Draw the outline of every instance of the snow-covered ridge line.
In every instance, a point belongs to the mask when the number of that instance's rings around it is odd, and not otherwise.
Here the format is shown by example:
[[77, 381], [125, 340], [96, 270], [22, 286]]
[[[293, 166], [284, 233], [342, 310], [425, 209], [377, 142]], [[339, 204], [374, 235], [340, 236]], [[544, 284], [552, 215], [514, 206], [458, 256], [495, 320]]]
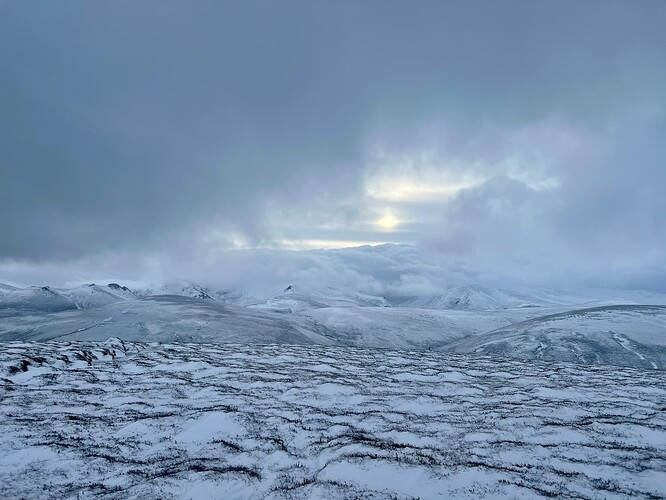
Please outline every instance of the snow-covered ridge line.
[[133, 292], [127, 287], [113, 283], [106, 285], [89, 284], [67, 289], [60, 289], [47, 286], [34, 286], [22, 289], [14, 287], [0, 294], [0, 311], [29, 312], [47, 313], [52, 312], [99, 307], [121, 301], [131, 300], [136, 298]]
[[[666, 496], [666, 372], [598, 367], [584, 367], [563, 363], [529, 363], [449, 354], [311, 346], [269, 346], [170, 344], [137, 350], [132, 356], [73, 369], [53, 364], [29, 378], [18, 372], [0, 382], [0, 497], [109, 496], [115, 498], [197, 498], [221, 493], [234, 498], [532, 498], [555, 496], [567, 498], [660, 498]], [[55, 359], [65, 347], [76, 353], [95, 351], [101, 344], [48, 342], [40, 345], [38, 355]], [[0, 344], [0, 362], [6, 365], [35, 354], [36, 345], [23, 343]]]
[[639, 367], [649, 369], [666, 369], [666, 305], [609, 305], [569, 311], [541, 316], [518, 322], [479, 335], [471, 336], [450, 343], [446, 348], [455, 352], [505, 356], [524, 359], [541, 359], [545, 361], [567, 361], [585, 364], [602, 364]]
[[531, 308], [591, 307], [597, 305], [630, 304], [666, 304], [666, 295], [648, 292], [611, 290], [583, 290], [576, 292], [568, 292], [535, 288], [531, 289], [513, 290], [489, 287], [476, 284], [451, 288], [438, 294], [401, 297], [389, 297], [364, 293], [358, 290], [342, 289], [323, 284], [318, 288], [304, 288], [297, 284], [290, 284], [283, 289], [256, 293], [241, 289], [219, 289], [183, 280], [182, 279], [134, 290], [112, 282], [105, 286], [89, 284], [69, 289], [59, 289], [47, 286], [20, 289], [9, 285], [0, 285], [0, 309], [14, 308], [48, 312], [52, 311], [103, 306], [114, 301], [127, 300], [158, 295], [175, 295], [203, 300], [250, 307], [279, 312], [297, 312], [328, 307], [402, 307], [441, 310], [496, 311]]
[[[507, 356], [516, 358], [639, 367], [649, 369], [666, 369], [666, 306], [659, 305], [659, 295], [639, 295], [643, 300], [655, 299], [655, 305], [614, 304], [612, 297], [599, 292], [600, 300], [576, 305], [564, 304], [576, 296], [549, 291], [522, 292], [517, 295], [504, 290], [475, 286], [457, 288], [446, 300], [466, 298], [453, 306], [438, 302], [397, 302], [395, 307], [385, 298], [327, 287], [323, 292], [290, 285], [266, 301], [252, 302], [243, 294], [215, 292], [181, 281], [172, 289], [163, 289], [157, 294], [137, 294], [120, 285], [88, 285], [65, 291], [47, 287], [11, 290], [0, 298], [0, 340], [103, 340], [112, 337], [141, 342], [173, 342], [341, 345], [380, 348], [405, 348]], [[628, 294], [626, 301], [639, 296]]]
[[333, 305], [285, 313], [259, 307], [245, 307], [208, 300], [171, 295], [162, 295], [117, 302], [99, 307], [42, 314], [10, 314], [0, 310], [0, 341], [40, 341], [58, 339], [66, 342], [75, 340], [102, 341], [114, 336], [126, 341], [168, 343], [179, 342], [269, 344], [308, 344], [449, 351], [507, 356], [519, 359], [541, 359], [545, 361], [568, 361], [583, 364], [605, 364], [650, 369], [666, 369], [666, 308], [662, 306], [607, 306], [583, 309], [534, 308], [494, 311], [470, 311], [423, 309], [418, 308]]

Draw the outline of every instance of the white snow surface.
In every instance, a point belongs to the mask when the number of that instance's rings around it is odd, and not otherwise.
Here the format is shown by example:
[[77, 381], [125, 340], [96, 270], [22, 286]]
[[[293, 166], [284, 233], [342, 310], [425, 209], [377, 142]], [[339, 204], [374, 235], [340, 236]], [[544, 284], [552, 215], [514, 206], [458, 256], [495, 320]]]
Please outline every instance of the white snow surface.
[[298, 286], [290, 285], [283, 291], [273, 295], [269, 298], [249, 305], [249, 307], [271, 311], [293, 313], [332, 307], [339, 308], [378, 307], [390, 307], [389, 301], [384, 297], [366, 294], [351, 290], [344, 290], [328, 287], [320, 291], [316, 290], [304, 289]]
[[315, 346], [167, 344], [129, 343], [114, 339], [104, 342], [0, 343], [0, 498], [413, 498], [664, 498], [666, 492], [666, 372], [580, 365], [562, 363], [523, 362], [442, 353]]
[[8, 291], [0, 297], [0, 340], [103, 340], [114, 336], [130, 341], [271, 344], [310, 344], [448, 351], [506, 356], [514, 358], [577, 362], [583, 364], [607, 364], [653, 369], [666, 369], [666, 308], [663, 295], [646, 292], [595, 290], [572, 292], [532, 289], [518, 292], [474, 286], [452, 289], [444, 302], [430, 298], [399, 300], [328, 287], [318, 291], [291, 285], [262, 301], [238, 291], [221, 292], [182, 281], [163, 286], [160, 290], [133, 292], [120, 285], [85, 285], [71, 289], [32, 287], [24, 289], [4, 288]]
[[98, 307], [122, 301], [136, 299], [135, 295], [127, 288], [114, 283], [106, 285], [89, 284], [67, 289], [60, 289], [47, 286], [39, 287], [35, 286], [21, 289], [12, 287], [0, 294], [0, 312], [11, 313], [31, 312], [42, 313]]
[[405, 306], [440, 309], [477, 310], [499, 310], [511, 308], [530, 307], [537, 307], [554, 303], [562, 303], [550, 298], [544, 298], [542, 294], [527, 294], [506, 290], [486, 287], [478, 285], [470, 285], [468, 286], [451, 288], [443, 293], [429, 296], [414, 297], [406, 300], [401, 305]]
[[[127, 341], [272, 344], [309, 344], [449, 351], [511, 357], [518, 359], [535, 359], [576, 362], [583, 364], [605, 364], [653, 369], [666, 369], [666, 307], [642, 305], [604, 306], [570, 310], [570, 306], [534, 307], [484, 311], [426, 309], [411, 307], [394, 307], [327, 305], [297, 311], [283, 312], [269, 308], [240, 306], [212, 300], [173, 295], [159, 295], [118, 301], [96, 307], [59, 311], [0, 309], [0, 341], [23, 340], [85, 340], [102, 341], [110, 337], [117, 337]], [[49, 297], [62, 297], [49, 291], [39, 291]]]
[[535, 288], [516, 289], [512, 290], [500, 288], [494, 288], [475, 284], [449, 289], [440, 294], [425, 296], [409, 297], [395, 300], [397, 306], [434, 309], [480, 311], [497, 311], [509, 309], [530, 308], [547, 308], [571, 306], [589, 307], [607, 305], [647, 304], [654, 305], [666, 305], [666, 294], [653, 292], [630, 290], [598, 289], [582, 289], [571, 291]]
[[581, 309], [541, 316], [514, 323], [480, 335], [466, 337], [448, 344], [445, 349], [462, 353], [478, 353], [488, 355], [499, 355], [523, 359], [536, 359], [578, 362], [584, 364], [613, 364], [646, 368], [666, 369], [666, 306], [626, 305], [612, 305]]
[[18, 289], [19, 288], [8, 284], [0, 283], [0, 297], [10, 292], [14, 291]]

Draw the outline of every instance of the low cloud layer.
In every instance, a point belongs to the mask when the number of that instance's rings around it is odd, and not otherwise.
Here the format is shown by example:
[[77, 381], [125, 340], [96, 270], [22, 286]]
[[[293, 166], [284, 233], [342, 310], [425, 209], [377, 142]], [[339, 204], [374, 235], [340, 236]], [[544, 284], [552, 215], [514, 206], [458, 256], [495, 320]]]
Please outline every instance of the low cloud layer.
[[[624, 2], [436, 2], [377, 2], [320, 4], [308, 2], [197, 2], [30, 3], [8, 0], [0, 3], [0, 110], [0, 280], [24, 284], [115, 278], [140, 281], [180, 277], [269, 287], [297, 276], [304, 282], [329, 281], [370, 290], [429, 290], [466, 282], [571, 284], [666, 289], [665, 235], [666, 137], [666, 6], [662, 1]], [[386, 242], [402, 245], [374, 250], [293, 253], [289, 251]]]

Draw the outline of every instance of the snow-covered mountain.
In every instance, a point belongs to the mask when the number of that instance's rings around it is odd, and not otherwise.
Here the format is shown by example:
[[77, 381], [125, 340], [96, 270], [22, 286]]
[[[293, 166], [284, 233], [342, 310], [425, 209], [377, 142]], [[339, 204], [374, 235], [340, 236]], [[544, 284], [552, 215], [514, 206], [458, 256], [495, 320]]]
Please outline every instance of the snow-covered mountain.
[[182, 281], [167, 284], [134, 293], [121, 285], [85, 285], [70, 289], [5, 287], [6, 293], [0, 296], [0, 340], [104, 340], [110, 336], [135, 341], [175, 342], [318, 344], [378, 348], [404, 348], [420, 350], [451, 350], [457, 352], [509, 356], [524, 360], [541, 359], [652, 368], [666, 368], [663, 351], [666, 347], [666, 308], [656, 306], [666, 302], [663, 295], [645, 292], [590, 290], [575, 293], [540, 290], [512, 291], [479, 286], [458, 287], [434, 297], [418, 297], [398, 302], [394, 308], [385, 297], [328, 287], [316, 291], [292, 284], [262, 300], [241, 290], [221, 291]]
[[212, 291], [206, 287], [184, 280], [175, 280], [159, 285], [142, 289], [135, 289], [134, 292], [137, 296], [143, 297], [157, 295], [175, 295], [210, 300], [215, 300]]
[[273, 292], [252, 292], [236, 288], [227, 290], [218, 289], [184, 280], [177, 280], [160, 285], [134, 290], [136, 296], [145, 297], [159, 295], [175, 295], [250, 307], [275, 312], [289, 313], [327, 307], [386, 307], [391, 306], [386, 298], [363, 293], [351, 290], [343, 290], [332, 287], [324, 287], [320, 289], [307, 289], [295, 284]]
[[10, 292], [17, 290], [19, 288], [14, 286], [2, 283], [0, 283], [0, 297]]
[[236, 343], [257, 344], [336, 344], [335, 340], [324, 326], [316, 325], [312, 320], [222, 303], [210, 300], [171, 295], [157, 295], [133, 300], [116, 302], [99, 307], [37, 315], [25, 314], [2, 318], [0, 322], [0, 342], [11, 340], [25, 340], [38, 341], [54, 339], [63, 340], [88, 340], [103, 341], [110, 337], [117, 337], [123, 340], [158, 342]]
[[0, 297], [0, 310], [42, 311], [47, 312], [60, 311], [72, 309], [78, 309], [72, 301], [57, 290], [47, 286], [41, 287], [34, 286], [28, 288], [13, 290]]
[[537, 317], [505, 326], [490, 332], [465, 338], [448, 345], [445, 349], [461, 353], [472, 353], [488, 355], [498, 355], [525, 360], [569, 361], [587, 364], [611, 364], [637, 367], [666, 369], [666, 306], [620, 305], [611, 305], [569, 311]]
[[260, 301], [254, 296], [248, 292], [236, 289], [228, 290], [223, 290], [217, 289], [181, 279], [168, 282], [161, 284], [133, 290], [134, 294], [139, 297], [147, 297], [161, 295], [173, 295], [239, 305], [247, 305]]
[[288, 285], [285, 289], [266, 300], [251, 304], [250, 307], [278, 312], [290, 313], [330, 307], [390, 307], [390, 303], [385, 297], [366, 294], [355, 291], [350, 291], [327, 287], [322, 290], [312, 290], [304, 289], [296, 285]]
[[398, 298], [394, 299], [394, 304], [404, 307], [414, 307], [432, 309], [447, 309], [477, 311], [499, 311], [507, 309], [530, 308], [538, 307], [547, 308], [556, 308], [572, 306], [630, 305], [650, 304], [655, 305], [666, 305], [666, 294], [651, 292], [628, 290], [586, 289], [571, 291], [531, 288], [513, 290], [500, 288], [495, 288], [479, 285], [468, 285], [449, 289], [439, 294]]
[[114, 283], [106, 285], [89, 284], [67, 289], [58, 289], [47, 286], [39, 287], [35, 286], [21, 289], [15, 287], [7, 292], [0, 296], [0, 310], [9, 311], [51, 312], [99, 307], [116, 302], [128, 300], [136, 298], [128, 288]]
[[175, 295], [245, 306], [279, 312], [300, 312], [328, 307], [393, 307], [471, 311], [499, 311], [511, 309], [546, 308], [550, 309], [565, 308], [569, 306], [584, 306], [634, 304], [666, 304], [666, 294], [636, 291], [593, 289], [584, 289], [575, 292], [533, 288], [515, 289], [494, 288], [475, 284], [452, 288], [437, 294], [402, 297], [388, 297], [323, 285], [319, 288], [305, 288], [298, 284], [290, 284], [276, 291], [250, 291], [239, 288], [219, 289], [184, 280], [178, 280], [134, 290], [135, 295], [142, 297], [157, 295]]
[[404, 307], [413, 307], [437, 309], [449, 309], [483, 311], [527, 307], [536, 307], [550, 303], [534, 295], [476, 285], [470, 285], [450, 289], [440, 294], [408, 298], [399, 304]]
[[60, 293], [71, 300], [79, 310], [92, 307], [97, 307], [121, 301], [131, 300], [136, 298], [130, 289], [124, 286], [114, 283], [110, 283], [106, 285], [100, 285], [90, 284], [70, 289], [60, 290]]

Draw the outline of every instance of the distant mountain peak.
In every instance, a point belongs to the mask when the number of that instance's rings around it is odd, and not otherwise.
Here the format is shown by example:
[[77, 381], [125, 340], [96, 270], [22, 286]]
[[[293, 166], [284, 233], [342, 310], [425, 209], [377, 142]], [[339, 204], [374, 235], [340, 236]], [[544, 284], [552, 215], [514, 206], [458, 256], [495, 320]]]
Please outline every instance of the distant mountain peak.
[[[114, 290], [120, 290], [128, 292], [132, 293], [131, 292], [131, 291], [128, 287], [119, 285], [120, 284], [114, 283], [110, 283], [106, 285], [108, 286], [107, 287]], [[94, 286], [94, 284], [92, 285], [88, 285], [90, 286]]]

